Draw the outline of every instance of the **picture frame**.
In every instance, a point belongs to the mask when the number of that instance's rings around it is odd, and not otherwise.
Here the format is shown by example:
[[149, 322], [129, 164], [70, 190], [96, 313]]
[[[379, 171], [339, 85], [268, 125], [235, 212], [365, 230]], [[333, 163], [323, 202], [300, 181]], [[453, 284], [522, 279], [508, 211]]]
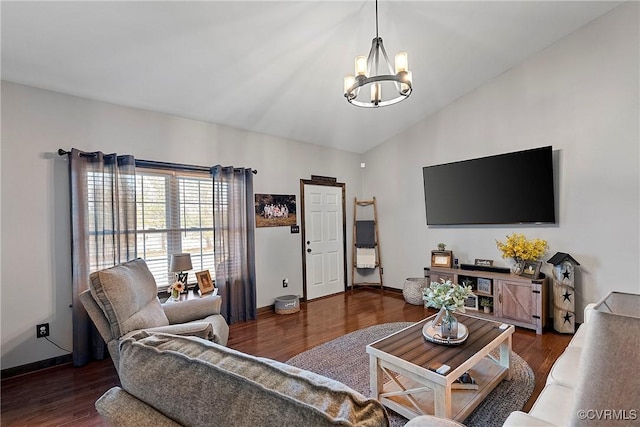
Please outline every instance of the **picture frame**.
[[490, 279], [482, 278], [478, 278], [477, 281], [477, 288], [478, 292], [481, 292], [487, 294], [492, 294], [492, 280]]
[[215, 287], [214, 283], [211, 277], [209, 270], [203, 270], [205, 271], [195, 272], [196, 275], [198, 286], [202, 295], [209, 293], [214, 291]]
[[466, 298], [464, 302], [464, 306], [465, 310], [473, 310], [478, 311], [479, 309], [479, 297], [474, 294], [473, 294]]
[[533, 279], [537, 279], [540, 272], [541, 266], [541, 261], [524, 261], [522, 271], [519, 276], [527, 277]]
[[431, 267], [442, 267], [451, 268], [453, 261], [453, 255], [452, 251], [448, 250], [441, 251], [438, 250], [431, 251]]
[[493, 266], [493, 260], [489, 259], [475, 259], [474, 265], [477, 266]]
[[297, 224], [297, 216], [296, 195], [266, 194], [255, 194], [255, 216], [256, 228], [269, 227], [279, 227], [284, 226], [289, 227]]

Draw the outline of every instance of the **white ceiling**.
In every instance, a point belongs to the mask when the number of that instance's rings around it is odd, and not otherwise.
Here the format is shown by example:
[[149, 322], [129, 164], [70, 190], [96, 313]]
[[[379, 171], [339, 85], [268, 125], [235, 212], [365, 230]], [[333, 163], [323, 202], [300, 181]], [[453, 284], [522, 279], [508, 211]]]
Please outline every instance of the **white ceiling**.
[[87, 2], [1, 2], [1, 79], [88, 98], [356, 152], [365, 152], [620, 4], [612, 1], [379, 1], [380, 35], [391, 58], [400, 49], [409, 52], [409, 66], [413, 73], [414, 93], [401, 104], [375, 109], [364, 109], [349, 105], [342, 96], [344, 74], [353, 74], [353, 57], [367, 54], [375, 32], [375, 8], [373, 0], [332, 1]]

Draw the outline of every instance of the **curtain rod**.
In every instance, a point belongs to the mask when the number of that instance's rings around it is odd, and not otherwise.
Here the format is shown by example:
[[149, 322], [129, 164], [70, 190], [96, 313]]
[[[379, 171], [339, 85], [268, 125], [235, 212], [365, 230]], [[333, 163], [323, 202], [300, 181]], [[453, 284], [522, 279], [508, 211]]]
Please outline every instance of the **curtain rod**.
[[[210, 167], [201, 166], [166, 162], [135, 159], [135, 165], [138, 167], [143, 167], [163, 169], [178, 169], [186, 171], [208, 172], [212, 171]], [[67, 151], [61, 148], [57, 151], [60, 156], [68, 155], [71, 154], [71, 151]], [[93, 156], [93, 153], [82, 153], [86, 156]], [[252, 174], [257, 174], [258, 170], [252, 169]]]

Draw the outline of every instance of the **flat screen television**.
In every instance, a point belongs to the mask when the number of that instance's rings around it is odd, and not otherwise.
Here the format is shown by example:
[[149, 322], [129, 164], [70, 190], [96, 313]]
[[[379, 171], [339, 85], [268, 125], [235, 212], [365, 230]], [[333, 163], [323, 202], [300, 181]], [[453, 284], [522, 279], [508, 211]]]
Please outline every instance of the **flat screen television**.
[[427, 225], [435, 225], [524, 224], [539, 223], [555, 223], [555, 207], [552, 146], [538, 148], [469, 160], [423, 167], [423, 172]]

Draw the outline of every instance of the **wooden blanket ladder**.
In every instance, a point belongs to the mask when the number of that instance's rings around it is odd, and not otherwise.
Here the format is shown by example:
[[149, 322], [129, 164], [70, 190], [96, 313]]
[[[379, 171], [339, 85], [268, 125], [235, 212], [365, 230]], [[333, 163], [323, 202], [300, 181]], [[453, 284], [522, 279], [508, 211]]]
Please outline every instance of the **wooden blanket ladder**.
[[[381, 260], [376, 198], [374, 197], [370, 200], [362, 200], [354, 199], [353, 243], [352, 248], [352, 259], [351, 288], [352, 292], [355, 286], [360, 286], [375, 287], [379, 286], [382, 291], [384, 291], [383, 282], [383, 269]], [[378, 271], [379, 282], [374, 282], [366, 281], [356, 282], [356, 269], [361, 273], [367, 272], [373, 274], [376, 268]], [[359, 208], [369, 208], [373, 207], [373, 220], [358, 220], [358, 212]]]

